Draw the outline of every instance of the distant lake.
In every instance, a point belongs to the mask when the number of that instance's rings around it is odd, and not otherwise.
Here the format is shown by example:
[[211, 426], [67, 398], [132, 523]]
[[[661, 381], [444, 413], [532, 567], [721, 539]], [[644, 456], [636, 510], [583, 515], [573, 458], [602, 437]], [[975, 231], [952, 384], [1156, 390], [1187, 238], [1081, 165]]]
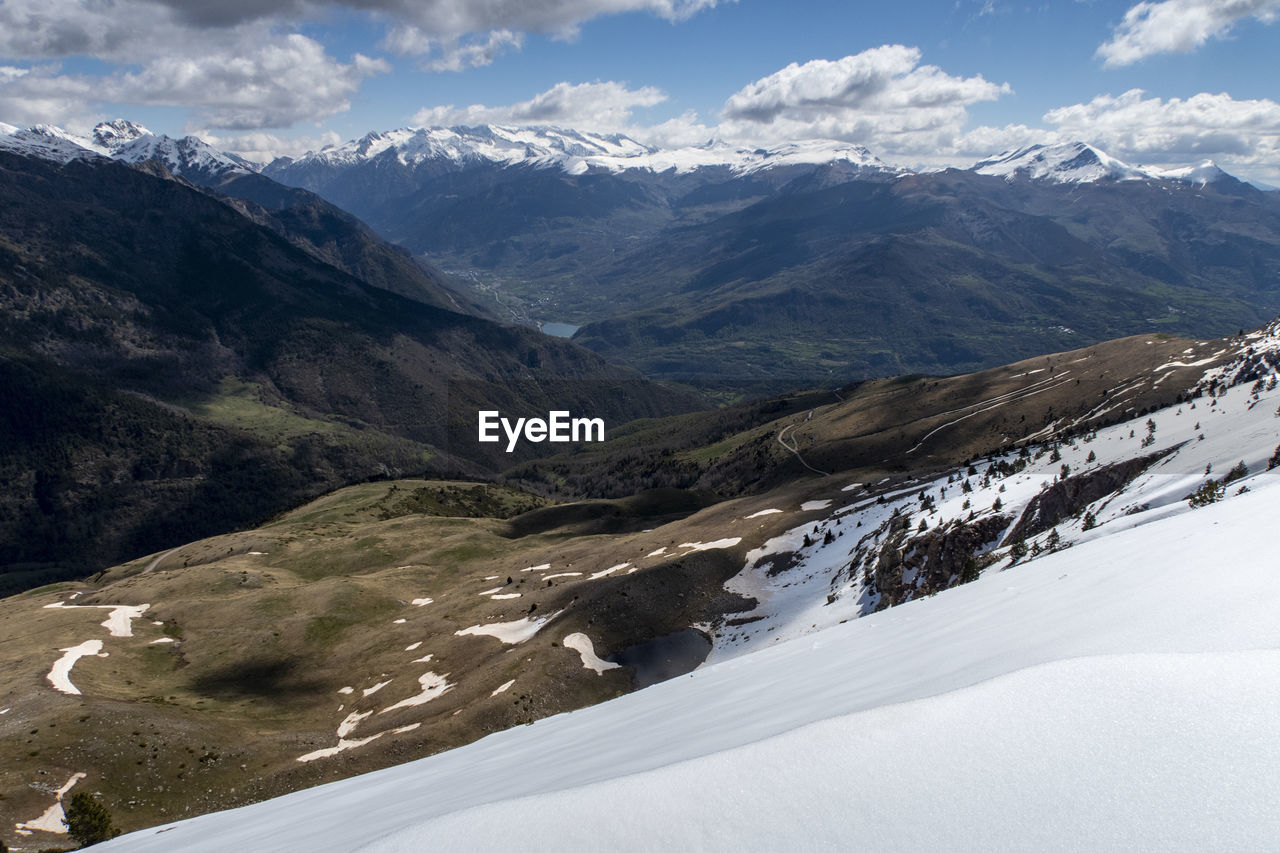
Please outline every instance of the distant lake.
[[540, 330], [544, 333], [553, 336], [563, 338], [571, 338], [582, 326], [564, 323], [554, 322], [547, 322], [540, 325]]

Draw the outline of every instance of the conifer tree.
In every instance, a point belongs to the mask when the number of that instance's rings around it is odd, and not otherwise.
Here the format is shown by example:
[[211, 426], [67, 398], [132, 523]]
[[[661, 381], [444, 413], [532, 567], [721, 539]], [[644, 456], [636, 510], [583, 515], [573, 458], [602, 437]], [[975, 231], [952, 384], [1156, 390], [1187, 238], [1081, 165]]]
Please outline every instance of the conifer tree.
[[86, 792], [78, 792], [72, 798], [65, 811], [69, 835], [83, 847], [99, 843], [118, 836], [122, 831], [114, 825], [108, 810], [90, 794]]

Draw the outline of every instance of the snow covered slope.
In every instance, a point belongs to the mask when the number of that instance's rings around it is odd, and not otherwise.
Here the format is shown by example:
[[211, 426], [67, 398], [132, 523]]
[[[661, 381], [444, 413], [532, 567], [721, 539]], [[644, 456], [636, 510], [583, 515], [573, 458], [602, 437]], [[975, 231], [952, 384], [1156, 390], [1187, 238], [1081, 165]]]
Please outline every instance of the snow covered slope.
[[1197, 164], [1183, 167], [1159, 170], [1153, 170], [1159, 176], [1163, 178], [1198, 184], [1212, 183], [1229, 176], [1214, 161], [1206, 159]]
[[[965, 468], [874, 496], [858, 484], [845, 487], [855, 497], [816, 520], [812, 517], [750, 551], [744, 570], [726, 585], [730, 591], [757, 599], [757, 609], [713, 630], [715, 643], [710, 661], [728, 659], [955, 585], [962, 560], [944, 560], [947, 552], [978, 554], [987, 565], [985, 572], [998, 571], [1047, 551], [1105, 539], [1114, 532], [1193, 512], [1186, 498], [1209, 481], [1231, 480], [1221, 487], [1222, 496], [1250, 486], [1254, 477], [1265, 476], [1280, 445], [1280, 330], [1279, 322], [1215, 349], [1205, 364], [1233, 355], [1222, 366], [1209, 368], [1185, 402], [1073, 438], [1013, 449]], [[1088, 418], [1124, 410], [1128, 391], [1143, 383], [1162, 384], [1172, 368], [1188, 366], [1176, 359], [1110, 393], [1103, 404], [1073, 420], [1057, 421], [1050, 429], [1067, 430]], [[1074, 371], [1069, 365], [1044, 382], [1072, 384]]]
[[1081, 142], [1071, 142], [1052, 145], [1033, 145], [1009, 151], [975, 164], [971, 169], [980, 174], [998, 176], [1011, 180], [1018, 178], [1066, 183], [1090, 183], [1102, 180], [1135, 180], [1156, 179], [1162, 176], [1154, 171], [1132, 166], [1112, 157], [1099, 149]]
[[77, 159], [99, 156], [103, 153], [88, 139], [71, 134], [57, 127], [48, 125], [37, 125], [27, 128], [17, 128], [11, 125], [2, 125], [0, 129], [0, 150], [64, 163]]
[[[840, 162], [874, 172], [901, 173], [876, 158], [862, 146], [831, 140], [812, 140], [785, 144], [765, 149], [747, 149], [713, 141], [702, 145], [669, 150], [647, 146], [622, 134], [601, 134], [551, 127], [464, 126], [448, 128], [406, 128], [385, 132], [373, 132], [361, 138], [308, 154], [287, 165], [296, 169], [314, 166], [349, 166], [387, 155], [406, 166], [417, 166], [430, 161], [458, 165], [489, 163], [505, 166], [525, 165], [541, 168], [559, 168], [573, 175], [595, 169], [616, 173], [631, 169], [659, 172], [674, 170], [680, 174], [708, 167], [723, 167], [740, 174], [786, 165], [817, 165]], [[283, 169], [283, 162], [272, 165]]]
[[1280, 765], [1280, 622], [1273, 617], [1280, 593], [1269, 527], [1280, 508], [1280, 478], [1273, 472], [1248, 493], [1182, 519], [1166, 519], [1003, 571], [939, 596], [840, 625], [604, 704], [497, 734], [446, 754], [252, 806], [128, 836], [102, 848], [128, 850], [334, 850], [497, 849], [510, 844], [537, 849], [841, 848], [853, 841], [873, 849], [1261, 849], [1280, 829], [1271, 798]]
[[[809, 502], [793, 512], [822, 513], [752, 553], [734, 585], [758, 597], [758, 610], [718, 636], [710, 662], [693, 673], [597, 706], [502, 732], [448, 753], [240, 809], [125, 836], [102, 850], [209, 850], [233, 847], [280, 850], [557, 849], [761, 849], [992, 850], [1266, 849], [1280, 828], [1272, 797], [1280, 776], [1280, 582], [1271, 527], [1280, 510], [1279, 324], [1230, 343], [1236, 357], [1209, 372], [1183, 403], [1069, 440], [1029, 447], [872, 499]], [[875, 596], [890, 594], [877, 568], [875, 592], [866, 587], [863, 561], [900, 533], [981, 527], [998, 517], [979, 578], [877, 613]], [[1088, 495], [1091, 483], [1137, 461], [1118, 489], [1052, 519], [1053, 495]], [[761, 558], [786, 552], [797, 561], [769, 576]], [[1195, 509], [1186, 496], [1210, 480], [1222, 487]], [[912, 538], [892, 565], [908, 588]]]

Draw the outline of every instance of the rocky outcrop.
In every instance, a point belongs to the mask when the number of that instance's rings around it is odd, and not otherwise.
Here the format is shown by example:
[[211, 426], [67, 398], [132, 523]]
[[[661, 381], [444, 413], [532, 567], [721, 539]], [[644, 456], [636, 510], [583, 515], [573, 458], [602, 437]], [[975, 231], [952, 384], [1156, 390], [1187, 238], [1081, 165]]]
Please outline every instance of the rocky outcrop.
[[1150, 466], [1176, 448], [1171, 448], [1161, 452], [1108, 465], [1060, 480], [1047, 487], [1028, 503], [1006, 540], [1011, 541], [1028, 538], [1054, 527], [1064, 519], [1075, 515], [1091, 504], [1120, 490]]
[[1011, 516], [997, 514], [966, 521], [953, 521], [934, 529], [922, 531], [912, 526], [909, 516], [894, 517], [887, 522], [887, 535], [878, 548], [861, 550], [852, 567], [855, 571], [860, 565], [868, 591], [880, 595], [875, 607], [876, 611], [940, 591], [961, 582], [967, 561], [974, 561], [975, 568], [980, 562], [979, 554], [985, 546], [995, 541], [1011, 522]]

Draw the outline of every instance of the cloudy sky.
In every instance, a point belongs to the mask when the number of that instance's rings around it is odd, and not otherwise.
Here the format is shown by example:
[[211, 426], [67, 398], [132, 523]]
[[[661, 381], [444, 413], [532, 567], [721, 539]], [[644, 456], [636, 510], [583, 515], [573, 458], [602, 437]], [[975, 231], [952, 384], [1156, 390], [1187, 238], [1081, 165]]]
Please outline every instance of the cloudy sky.
[[858, 142], [886, 160], [908, 166], [961, 164], [1029, 142], [1083, 139], [1133, 162], [1168, 166], [1213, 158], [1240, 176], [1280, 185], [1280, 0], [904, 0], [861, 3], [840, 0], [225, 0], [0, 0], [0, 121], [21, 125], [45, 122], [82, 130], [105, 118], [126, 117], [173, 136], [190, 133], [259, 160], [395, 127], [467, 123], [547, 124], [626, 133], [653, 145], [693, 144], [713, 138], [753, 145], [817, 136]]

